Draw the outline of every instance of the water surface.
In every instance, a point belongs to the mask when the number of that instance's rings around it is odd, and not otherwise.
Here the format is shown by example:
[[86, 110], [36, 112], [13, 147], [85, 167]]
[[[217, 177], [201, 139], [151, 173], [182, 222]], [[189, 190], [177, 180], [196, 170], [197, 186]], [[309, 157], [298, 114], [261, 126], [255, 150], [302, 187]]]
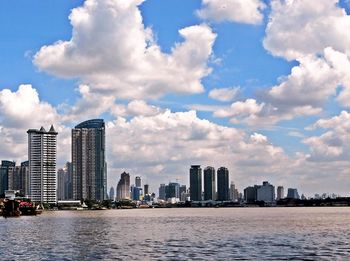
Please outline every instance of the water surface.
[[60, 211], [44, 212], [41, 216], [0, 219], [0, 260], [350, 260], [350, 208], [202, 208], [184, 209], [147, 209], [92, 211]]

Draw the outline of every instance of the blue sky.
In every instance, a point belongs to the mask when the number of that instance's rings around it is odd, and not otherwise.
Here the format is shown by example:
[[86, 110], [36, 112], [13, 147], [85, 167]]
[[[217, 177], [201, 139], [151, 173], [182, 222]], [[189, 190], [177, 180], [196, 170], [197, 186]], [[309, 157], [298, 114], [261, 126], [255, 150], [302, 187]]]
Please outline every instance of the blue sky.
[[[346, 74], [350, 61], [350, 23], [348, 1], [322, 0], [317, 2], [318, 8], [312, 8], [306, 0], [279, 1], [241, 0], [146, 0], [91, 0], [85, 1], [67, 0], [31, 1], [1, 1], [0, 6], [0, 139], [10, 148], [0, 152], [2, 159], [24, 160], [26, 156], [25, 130], [51, 124], [57, 125], [60, 132], [59, 145], [59, 165], [70, 159], [70, 127], [89, 118], [102, 117], [106, 119], [108, 139], [112, 142], [108, 152], [109, 169], [109, 184], [113, 186], [122, 170], [142, 176], [156, 189], [157, 183], [171, 181], [178, 177], [182, 183], [187, 183], [188, 166], [193, 163], [218, 167], [225, 164], [231, 171], [231, 179], [241, 187], [268, 179], [277, 185], [297, 187], [307, 194], [319, 192], [338, 192], [346, 195], [350, 182], [346, 170], [349, 155], [350, 139], [346, 122], [348, 116], [350, 80]], [[21, 127], [15, 130], [12, 121], [22, 121]]]

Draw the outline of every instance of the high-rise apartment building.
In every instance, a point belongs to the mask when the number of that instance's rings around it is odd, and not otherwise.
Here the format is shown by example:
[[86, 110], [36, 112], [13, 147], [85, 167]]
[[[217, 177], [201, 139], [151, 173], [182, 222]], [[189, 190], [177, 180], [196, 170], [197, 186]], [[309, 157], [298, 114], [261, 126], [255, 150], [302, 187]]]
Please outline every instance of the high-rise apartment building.
[[130, 199], [130, 177], [129, 173], [123, 172], [121, 175], [119, 182], [118, 181], [116, 192], [117, 190], [117, 200]]
[[284, 197], [284, 187], [282, 186], [278, 186], [277, 189], [277, 200], [283, 199]]
[[229, 173], [228, 169], [224, 167], [220, 167], [217, 171], [217, 200], [221, 201], [225, 201], [229, 200]]
[[105, 160], [105, 122], [101, 119], [92, 119], [78, 124], [72, 131], [72, 165], [73, 181], [72, 179], [73, 187], [73, 198], [77, 200], [85, 199], [101, 201], [105, 199], [107, 194], [107, 168]]
[[202, 170], [200, 166], [201, 165], [192, 165], [190, 169], [190, 200], [193, 201], [201, 201], [202, 199]]
[[37, 202], [53, 204], [57, 203], [57, 196], [56, 192], [57, 188], [56, 169], [57, 147], [57, 133], [52, 125], [50, 130], [46, 131], [42, 126], [40, 130], [34, 129], [30, 129], [27, 131], [28, 135], [28, 152], [29, 166], [30, 188], [29, 194], [32, 201]]
[[204, 200], [215, 200], [216, 191], [215, 180], [215, 169], [212, 167], [209, 166], [204, 169]]

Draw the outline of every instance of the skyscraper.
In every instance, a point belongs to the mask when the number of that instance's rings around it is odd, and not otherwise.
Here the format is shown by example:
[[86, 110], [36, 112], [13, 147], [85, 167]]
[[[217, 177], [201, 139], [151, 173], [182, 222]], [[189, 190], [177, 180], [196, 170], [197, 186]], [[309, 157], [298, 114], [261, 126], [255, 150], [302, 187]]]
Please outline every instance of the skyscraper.
[[216, 189], [215, 182], [215, 169], [212, 167], [209, 166], [204, 169], [204, 200], [215, 200]]
[[166, 200], [170, 198], [180, 198], [180, 184], [178, 183], [174, 183], [170, 182], [169, 184], [165, 186], [165, 191], [166, 197], [165, 195]]
[[145, 195], [149, 194], [149, 185], [148, 184], [144, 184], [144, 193]]
[[229, 200], [229, 173], [228, 169], [224, 167], [220, 167], [217, 171], [217, 200], [221, 201], [225, 201]]
[[141, 188], [141, 177], [140, 176], [136, 176], [135, 179], [135, 186], [139, 188]]
[[130, 199], [130, 177], [129, 173], [123, 172], [121, 175], [120, 179], [117, 186], [117, 200], [128, 199]]
[[159, 199], [165, 200], [166, 198], [166, 185], [164, 184], [160, 184], [159, 191]]
[[48, 133], [42, 126], [40, 130], [34, 129], [30, 129], [27, 131], [28, 135], [28, 153], [29, 165], [30, 187], [30, 198], [35, 202], [54, 204], [57, 202], [56, 190], [57, 190], [56, 168], [57, 138], [57, 133], [52, 125]]
[[[4, 160], [1, 162], [0, 171], [0, 195], [4, 194], [6, 189], [7, 191], [9, 188], [9, 176], [11, 176], [14, 171], [15, 166], [15, 162]], [[11, 187], [11, 184], [10, 185]]]
[[190, 169], [190, 197], [191, 201], [201, 201], [202, 199], [202, 170], [200, 166], [201, 165], [192, 165]]
[[57, 172], [57, 199], [59, 200], [63, 200], [67, 198], [65, 198], [66, 192], [66, 185], [65, 187], [66, 181], [66, 175], [67, 175], [64, 169], [60, 168]]
[[278, 186], [277, 189], [277, 200], [283, 199], [284, 197], [284, 187], [282, 186]]
[[107, 169], [105, 159], [105, 122], [101, 119], [92, 119], [78, 124], [72, 131], [72, 144], [73, 188], [73, 198], [77, 200], [85, 199], [101, 201], [105, 199], [107, 194]]

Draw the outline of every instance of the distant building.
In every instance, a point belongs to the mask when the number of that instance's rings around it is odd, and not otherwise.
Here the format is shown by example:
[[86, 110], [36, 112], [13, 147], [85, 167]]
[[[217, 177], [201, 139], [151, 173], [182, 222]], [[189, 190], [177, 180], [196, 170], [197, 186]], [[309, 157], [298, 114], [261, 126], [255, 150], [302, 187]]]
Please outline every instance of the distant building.
[[48, 133], [42, 126], [40, 130], [34, 129], [30, 129], [27, 131], [28, 135], [28, 153], [29, 165], [30, 187], [30, 197], [32, 201], [37, 202], [53, 204], [57, 204], [57, 185], [56, 170], [57, 148], [57, 133], [52, 125]]
[[121, 175], [120, 179], [117, 186], [117, 200], [130, 199], [130, 177], [129, 173], [123, 172]]
[[257, 186], [257, 200], [259, 201], [263, 201], [266, 203], [271, 203], [275, 201], [275, 188], [273, 185], [266, 181], [264, 181], [262, 186]]
[[66, 173], [64, 169], [58, 169], [57, 174], [57, 199], [60, 200], [65, 200], [66, 190], [65, 183], [66, 185]]
[[254, 203], [257, 199], [257, 190], [258, 186], [254, 185], [256, 186], [250, 186], [244, 189], [244, 201], [247, 203]]
[[202, 199], [202, 170], [200, 166], [201, 165], [192, 165], [190, 169], [190, 197], [191, 201], [201, 201]]
[[204, 200], [215, 200], [216, 191], [215, 180], [215, 169], [212, 167], [209, 166], [204, 169]]
[[135, 186], [139, 188], [143, 187], [142, 186], [141, 177], [140, 176], [136, 176], [135, 179]]
[[277, 189], [277, 200], [283, 199], [284, 197], [284, 187], [282, 186], [278, 186]]
[[149, 185], [148, 184], [144, 184], [144, 193], [145, 195], [149, 194]]
[[[20, 166], [10, 167], [8, 170], [8, 190], [20, 191], [19, 192], [20, 194], [25, 196], [29, 196], [29, 185], [30, 187], [29, 181], [30, 183], [29, 176], [29, 161], [24, 161], [26, 162], [22, 162]], [[0, 168], [0, 173], [1, 171], [1, 166]]]
[[217, 171], [217, 200], [221, 201], [225, 201], [229, 200], [229, 173], [228, 169], [224, 167], [220, 167]]
[[288, 188], [287, 198], [292, 199], [300, 199], [300, 197], [298, 193], [297, 189], [293, 188]]
[[115, 191], [113, 186], [110, 187], [109, 195], [109, 199], [113, 201], [115, 200]]
[[179, 190], [180, 196], [183, 192], [186, 193], [187, 193], [187, 190], [186, 185], [181, 185]]
[[159, 191], [159, 199], [166, 200], [166, 185], [164, 184], [160, 184]]
[[231, 182], [230, 187], [230, 200], [233, 201], [239, 201], [239, 193], [235, 186], [234, 182]]
[[131, 186], [131, 188], [132, 200], [139, 201], [141, 197], [142, 193], [142, 189], [141, 187]]
[[178, 183], [172, 183], [170, 182], [169, 184], [165, 186], [165, 195], [166, 193], [165, 199], [168, 200], [170, 198], [175, 198], [180, 199], [180, 184]]
[[5, 194], [5, 190], [9, 190], [9, 176], [11, 176], [14, 171], [16, 163], [12, 161], [3, 160], [1, 163], [0, 170], [0, 195]]
[[101, 119], [92, 119], [78, 124], [72, 131], [72, 153], [73, 175], [73, 198], [77, 200], [85, 199], [101, 201], [104, 200], [107, 194], [107, 168], [105, 160], [105, 122]]
[[73, 198], [72, 187], [72, 164], [69, 162], [67, 162], [64, 168], [59, 169], [57, 172], [57, 196], [58, 200], [66, 200], [71, 199]]

